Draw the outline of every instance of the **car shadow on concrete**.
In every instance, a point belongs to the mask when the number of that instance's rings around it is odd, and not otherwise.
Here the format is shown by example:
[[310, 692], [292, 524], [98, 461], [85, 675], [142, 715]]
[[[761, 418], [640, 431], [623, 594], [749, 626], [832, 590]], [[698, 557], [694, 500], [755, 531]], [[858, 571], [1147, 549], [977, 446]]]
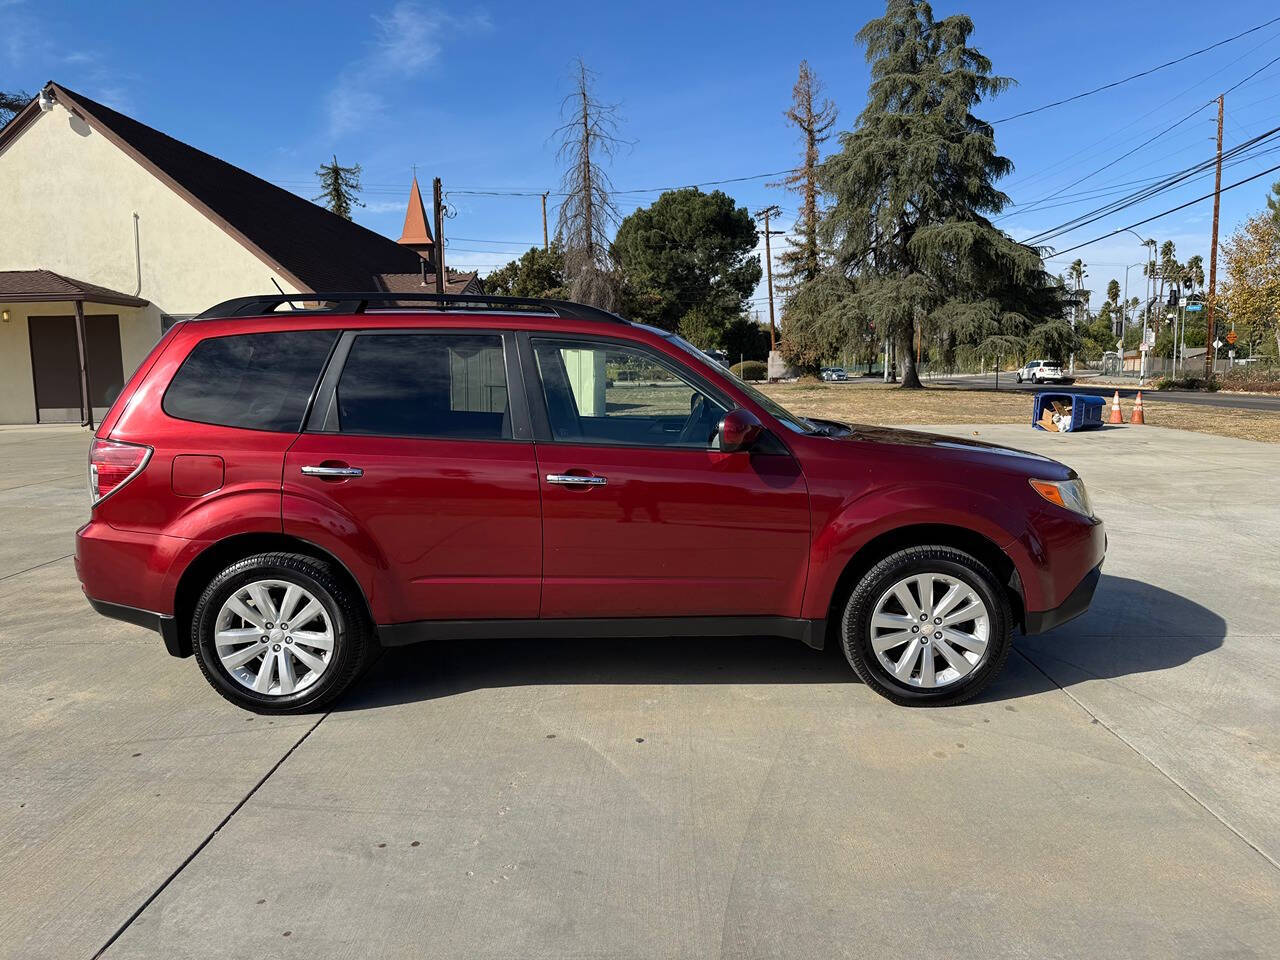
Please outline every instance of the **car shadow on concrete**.
[[[528, 685], [633, 684], [818, 684], [859, 682], [835, 643], [817, 652], [794, 640], [766, 637], [742, 638], [580, 639], [439, 641], [386, 650], [370, 673], [334, 709], [352, 711], [450, 696], [475, 689]], [[1040, 669], [1006, 670], [978, 699], [980, 703], [1016, 699], [1094, 677], [1111, 678], [1174, 667], [1223, 644], [1226, 622], [1212, 611], [1176, 594], [1136, 580], [1103, 575], [1089, 613], [1037, 638], [1015, 635], [1015, 658], [1021, 653]]]
[[1142, 581], [1103, 574], [1089, 610], [1084, 615], [1056, 629], [1037, 636], [1015, 638], [1015, 648], [1063, 688], [1092, 679], [1114, 679], [1176, 667], [1223, 645], [1227, 630], [1226, 621], [1214, 611], [1176, 593]]

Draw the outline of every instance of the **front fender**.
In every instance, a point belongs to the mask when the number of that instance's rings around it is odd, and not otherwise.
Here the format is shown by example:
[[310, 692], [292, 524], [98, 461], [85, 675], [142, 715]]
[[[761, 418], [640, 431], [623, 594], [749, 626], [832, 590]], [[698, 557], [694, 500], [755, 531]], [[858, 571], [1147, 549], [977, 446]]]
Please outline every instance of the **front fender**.
[[1032, 569], [1025, 549], [1036, 542], [1024, 519], [997, 497], [973, 486], [936, 481], [923, 481], [880, 488], [848, 502], [830, 516], [814, 537], [810, 559], [811, 576], [806, 586], [803, 617], [810, 618], [826, 617], [840, 578], [853, 557], [872, 540], [894, 530], [916, 525], [940, 525], [954, 527], [983, 537], [1010, 556], [1021, 578]]

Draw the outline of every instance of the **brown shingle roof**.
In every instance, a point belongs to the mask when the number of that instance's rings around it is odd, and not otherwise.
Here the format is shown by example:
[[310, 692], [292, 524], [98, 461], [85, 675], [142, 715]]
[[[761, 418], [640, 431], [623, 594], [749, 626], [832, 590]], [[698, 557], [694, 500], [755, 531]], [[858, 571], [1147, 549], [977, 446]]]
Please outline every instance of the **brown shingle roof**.
[[[428, 272], [424, 277], [421, 272], [411, 273], [382, 274], [380, 288], [394, 293], [435, 292], [434, 274]], [[465, 293], [482, 293], [483, 289], [479, 281], [477, 272], [459, 273], [446, 269], [445, 292], [450, 294]]]
[[51, 85], [61, 103], [84, 114], [86, 119], [145, 165], [151, 165], [228, 232], [262, 254], [285, 274], [286, 278], [310, 290], [366, 290], [375, 287], [378, 276], [386, 272], [411, 272], [419, 268], [420, 257], [412, 250], [283, 189], [57, 84]]
[[19, 302], [80, 301], [129, 306], [145, 306], [148, 301], [100, 286], [71, 278], [46, 270], [32, 270], [0, 271], [0, 301]]

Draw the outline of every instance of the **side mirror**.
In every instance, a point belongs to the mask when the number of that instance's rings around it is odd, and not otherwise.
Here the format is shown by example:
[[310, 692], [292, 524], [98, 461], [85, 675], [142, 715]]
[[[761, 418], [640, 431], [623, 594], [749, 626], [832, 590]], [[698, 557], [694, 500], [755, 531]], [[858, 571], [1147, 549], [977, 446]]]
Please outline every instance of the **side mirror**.
[[764, 429], [762, 424], [754, 414], [745, 408], [737, 408], [728, 412], [721, 421], [718, 428], [719, 449], [723, 452], [732, 452], [747, 451], [758, 441]]

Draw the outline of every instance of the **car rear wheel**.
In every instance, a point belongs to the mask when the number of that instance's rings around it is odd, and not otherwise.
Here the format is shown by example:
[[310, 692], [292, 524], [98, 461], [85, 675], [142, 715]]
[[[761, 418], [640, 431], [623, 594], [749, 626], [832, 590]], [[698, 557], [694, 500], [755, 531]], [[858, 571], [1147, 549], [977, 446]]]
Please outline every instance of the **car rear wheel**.
[[873, 567], [854, 588], [846, 604], [842, 625], [843, 650], [852, 668], [868, 686], [897, 704], [916, 706], [942, 706], [960, 703], [978, 694], [1003, 668], [1011, 647], [1011, 612], [1005, 591], [988, 567], [970, 554], [954, 548], [940, 545], [911, 547], [890, 555]]
[[226, 567], [207, 587], [197, 605], [192, 619], [193, 649], [202, 672], [218, 693], [238, 706], [260, 713], [287, 713], [319, 710], [342, 694], [360, 674], [373, 646], [359, 600], [327, 563], [299, 554], [277, 553], [252, 556]]

